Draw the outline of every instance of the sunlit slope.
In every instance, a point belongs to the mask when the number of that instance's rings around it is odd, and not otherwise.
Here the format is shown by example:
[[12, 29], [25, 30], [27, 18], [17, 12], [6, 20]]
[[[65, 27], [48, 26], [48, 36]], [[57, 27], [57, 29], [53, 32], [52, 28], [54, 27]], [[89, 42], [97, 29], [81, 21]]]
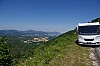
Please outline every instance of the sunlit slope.
[[75, 31], [76, 30], [72, 30], [70, 31], [69, 31], [65, 33], [50, 41], [43, 44], [41, 44], [34, 46], [32, 50], [31, 49], [30, 54], [28, 58], [23, 61], [20, 61], [19, 64], [16, 65], [20, 66], [26, 66], [24, 65], [29, 66], [92, 66], [91, 59], [89, 57], [89, 48], [85, 47], [82, 47], [75, 44], [76, 38], [77, 40], [77, 35]]

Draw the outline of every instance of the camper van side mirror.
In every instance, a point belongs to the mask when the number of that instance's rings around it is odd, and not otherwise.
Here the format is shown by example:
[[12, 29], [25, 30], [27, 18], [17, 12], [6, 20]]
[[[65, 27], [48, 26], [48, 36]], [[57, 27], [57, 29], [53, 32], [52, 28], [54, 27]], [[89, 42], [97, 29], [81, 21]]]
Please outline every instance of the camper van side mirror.
[[76, 31], [78, 34], [78, 27], [76, 27]]

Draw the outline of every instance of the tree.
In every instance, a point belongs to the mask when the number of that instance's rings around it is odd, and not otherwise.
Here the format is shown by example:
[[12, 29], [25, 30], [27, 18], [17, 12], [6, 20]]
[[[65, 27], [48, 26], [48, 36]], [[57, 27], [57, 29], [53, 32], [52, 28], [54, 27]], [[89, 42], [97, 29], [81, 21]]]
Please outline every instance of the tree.
[[92, 22], [99, 22], [100, 24], [100, 18], [97, 18], [91, 21]]
[[8, 41], [8, 38], [6, 37], [0, 37], [0, 66], [11, 66], [12, 62], [12, 55], [10, 53], [10, 44], [6, 41]]

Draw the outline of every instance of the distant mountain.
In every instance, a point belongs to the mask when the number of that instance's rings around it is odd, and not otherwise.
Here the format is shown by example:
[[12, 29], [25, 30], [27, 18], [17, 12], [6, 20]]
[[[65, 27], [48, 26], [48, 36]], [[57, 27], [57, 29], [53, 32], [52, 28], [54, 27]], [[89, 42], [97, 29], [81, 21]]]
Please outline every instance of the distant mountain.
[[41, 31], [29, 30], [24, 31], [14, 30], [0, 30], [0, 36], [46, 36], [44, 35], [49, 36], [57, 36], [61, 34], [60, 32], [47, 32]]

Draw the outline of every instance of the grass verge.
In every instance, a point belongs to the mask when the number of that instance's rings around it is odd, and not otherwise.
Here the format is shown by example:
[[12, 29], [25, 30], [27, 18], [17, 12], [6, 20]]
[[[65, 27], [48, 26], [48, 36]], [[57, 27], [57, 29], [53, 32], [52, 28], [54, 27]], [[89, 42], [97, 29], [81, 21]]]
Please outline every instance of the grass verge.
[[22, 61], [20, 61], [20, 63], [16, 65], [19, 66], [92, 66], [92, 64], [91, 60], [89, 56], [90, 52], [89, 54], [89, 48], [87, 47], [82, 47], [75, 44], [76, 38], [77, 40], [77, 35], [73, 29], [72, 31], [70, 31], [61, 35], [54, 39], [48, 42], [47, 42], [44, 44], [37, 45], [35, 49], [35, 45], [34, 48], [34, 49], [30, 51], [30, 55], [29, 56], [26, 60]]

